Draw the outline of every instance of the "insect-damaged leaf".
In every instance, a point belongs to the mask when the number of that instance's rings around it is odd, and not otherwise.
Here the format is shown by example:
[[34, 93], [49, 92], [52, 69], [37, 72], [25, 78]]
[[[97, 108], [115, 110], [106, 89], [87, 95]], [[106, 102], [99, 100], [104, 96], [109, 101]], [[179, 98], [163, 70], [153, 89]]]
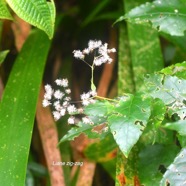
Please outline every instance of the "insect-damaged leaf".
[[127, 100], [120, 101], [119, 107], [118, 105], [115, 110], [115, 114], [112, 115], [108, 117], [108, 120], [109, 126], [114, 138], [120, 149], [127, 158], [128, 156], [130, 151], [134, 145], [138, 140], [144, 129], [150, 116], [151, 108], [150, 110], [151, 100], [150, 98], [144, 98], [139, 94], [135, 94], [137, 95], [130, 95], [125, 99]]
[[167, 171], [165, 173], [162, 180], [161, 181], [160, 186], [171, 185], [178, 186], [185, 185], [186, 181], [186, 168], [185, 170], [186, 164], [186, 148], [183, 148], [179, 154], [178, 154], [174, 160], [174, 162], [169, 166]]
[[150, 22], [152, 23], [152, 27], [159, 30], [160, 31], [167, 33], [171, 35], [182, 36], [184, 36], [184, 32], [186, 29], [186, 23], [185, 25], [186, 19], [186, 8], [185, 10], [186, 3], [185, 1], [177, 0], [157, 0], [150, 3], [148, 2], [131, 10], [130, 12], [125, 15], [120, 17], [117, 21], [117, 22], [126, 19], [131, 22], [134, 23], [142, 24], [146, 24]]

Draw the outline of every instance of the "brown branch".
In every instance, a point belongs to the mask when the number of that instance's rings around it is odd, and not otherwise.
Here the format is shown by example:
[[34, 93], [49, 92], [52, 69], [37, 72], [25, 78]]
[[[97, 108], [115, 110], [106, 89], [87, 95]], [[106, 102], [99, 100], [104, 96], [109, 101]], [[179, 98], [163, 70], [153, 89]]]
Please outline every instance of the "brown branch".
[[29, 24], [23, 20], [18, 17], [19, 16], [14, 15], [14, 20], [16, 21], [12, 22], [12, 25], [11, 25], [15, 38], [15, 45], [18, 51], [21, 51], [19, 50], [23, 47], [22, 46], [24, 43], [30, 32], [31, 28], [30, 24]]
[[65, 183], [63, 171], [61, 166], [57, 166], [53, 164], [56, 162], [62, 162], [59, 149], [57, 148], [58, 140], [58, 135], [56, 126], [52, 116], [49, 108], [43, 108], [42, 105], [42, 101], [44, 94], [44, 92], [43, 85], [40, 92], [37, 108], [37, 111], [36, 115], [37, 123], [41, 139], [44, 152], [46, 159], [47, 165], [49, 172], [51, 183], [52, 186], [65, 186]]

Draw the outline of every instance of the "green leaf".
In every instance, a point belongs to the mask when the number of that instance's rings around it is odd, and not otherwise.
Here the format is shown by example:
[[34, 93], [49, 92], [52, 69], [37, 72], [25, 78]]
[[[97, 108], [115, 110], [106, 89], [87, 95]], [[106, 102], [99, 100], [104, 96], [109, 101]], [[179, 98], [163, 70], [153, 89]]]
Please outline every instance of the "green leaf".
[[139, 154], [139, 163], [138, 167], [140, 182], [143, 185], [148, 186], [154, 185], [159, 185], [159, 183], [162, 177], [162, 173], [166, 168], [173, 160], [175, 156], [179, 151], [179, 148], [174, 145], [165, 145], [158, 144], [154, 145], [149, 145], [142, 149], [140, 153]]
[[161, 99], [167, 106], [176, 102], [183, 102], [183, 100], [185, 100], [186, 91], [185, 86], [186, 88], [186, 80], [182, 79], [177, 78], [179, 77], [174, 76], [159, 74], [152, 74], [154, 75], [150, 75], [146, 76], [145, 81], [146, 90], [152, 97]]
[[107, 116], [107, 115], [111, 110], [112, 112], [113, 105], [107, 101], [98, 101], [98, 100], [93, 104], [89, 104], [89, 105], [85, 107], [84, 112], [86, 115], [91, 116], [98, 116], [100, 117]]
[[104, 124], [105, 120], [105, 118], [97, 117], [99, 116], [94, 117], [93, 115], [93, 117], [89, 116], [89, 117], [94, 124], [90, 125], [91, 124], [85, 124], [81, 122], [80, 122], [68, 131], [68, 133], [62, 137], [63, 138], [59, 141], [58, 145], [63, 142], [68, 140], [70, 140], [68, 141], [73, 140], [81, 134], [83, 133], [87, 135], [90, 138], [100, 138], [100, 135], [105, 131], [101, 131], [100, 133], [95, 130], [94, 131], [94, 127], [96, 127], [96, 126]]
[[186, 79], [186, 62], [184, 61], [185, 62], [174, 64], [176, 65], [172, 65], [168, 67], [161, 70], [162, 73], [166, 75], [173, 75], [179, 78]]
[[170, 123], [166, 123], [163, 127], [168, 129], [177, 131], [181, 136], [186, 136], [186, 120], [181, 120], [174, 122]]
[[[158, 35], [156, 30], [151, 29], [150, 27], [145, 25], [133, 24], [128, 22], [127, 25], [128, 31], [128, 35], [131, 59], [132, 61], [133, 77], [136, 91], [137, 90], [139, 90], [143, 84], [143, 75], [149, 73], [150, 73], [161, 70], [163, 67], [163, 59], [160, 44]], [[144, 0], [137, 1], [126, 0], [124, 1], [125, 5], [125, 11], [127, 11], [131, 8], [129, 7], [133, 7], [137, 4], [143, 3], [146, 1]]]
[[186, 164], [186, 150], [184, 147], [179, 154], [178, 154], [174, 160], [174, 161], [168, 168], [168, 169], [163, 176], [163, 179], [161, 181], [160, 186], [171, 185], [178, 186], [185, 185], [186, 177], [186, 168], [185, 170]]
[[55, 14], [55, 8], [54, 1], [48, 2], [45, 0], [34, 0], [30, 1], [16, 0], [6, 0], [9, 5], [15, 12], [18, 16], [27, 22], [33, 25], [46, 32], [50, 39], [53, 37], [54, 32]]
[[148, 119], [149, 119], [151, 110], [150, 109], [151, 103], [151, 99], [149, 98], [142, 98], [141, 95], [137, 94], [135, 95], [129, 95], [124, 101], [120, 101], [120, 103], [118, 107], [114, 110], [114, 114], [108, 117], [109, 126], [114, 138], [120, 149], [127, 158], [128, 156], [130, 151], [136, 142], [137, 142], [143, 131], [146, 126]]
[[6, 1], [4, 0], [0, 0], [0, 19], [8, 19], [12, 20], [13, 19], [6, 5]]
[[50, 44], [49, 40], [43, 32], [38, 30], [33, 32], [26, 41], [13, 67], [4, 91], [0, 106], [0, 134], [1, 138], [0, 143], [0, 175], [1, 185], [25, 185], [25, 180], [28, 156], [29, 152], [33, 126], [34, 122], [37, 102], [38, 95], [40, 88], [41, 81], [47, 56]]
[[125, 26], [126, 25], [120, 24], [119, 27], [119, 43], [118, 60], [118, 94], [121, 95], [125, 92], [132, 93], [134, 92], [135, 87], [134, 83], [132, 65], [130, 56], [129, 43], [127, 34], [127, 30]]
[[4, 50], [6, 51], [1, 51], [0, 54], [0, 65], [3, 63], [6, 57], [9, 52], [9, 50]]
[[151, 113], [147, 126], [144, 131], [143, 134], [140, 139], [140, 142], [144, 145], [158, 143], [165, 144], [169, 144], [171, 140], [172, 141], [174, 137], [174, 133], [172, 131], [163, 129], [162, 127], [162, 123], [165, 118], [166, 108], [167, 110], [167, 108], [162, 100], [158, 99], [154, 99], [153, 101], [152, 99], [151, 109]]
[[186, 23], [185, 25], [186, 19], [186, 8], [185, 10], [186, 3], [185, 1], [177, 0], [170, 0], [172, 1], [166, 0], [156, 0], [151, 3], [147, 2], [147, 3], [137, 7], [133, 9], [128, 13], [124, 16], [120, 17], [117, 21], [121, 21], [125, 19], [126, 19], [130, 22], [140, 24], [146, 24], [150, 21], [152, 23], [152, 27], [160, 31], [167, 33], [171, 35], [182, 36], [184, 36], [184, 32], [186, 29]]

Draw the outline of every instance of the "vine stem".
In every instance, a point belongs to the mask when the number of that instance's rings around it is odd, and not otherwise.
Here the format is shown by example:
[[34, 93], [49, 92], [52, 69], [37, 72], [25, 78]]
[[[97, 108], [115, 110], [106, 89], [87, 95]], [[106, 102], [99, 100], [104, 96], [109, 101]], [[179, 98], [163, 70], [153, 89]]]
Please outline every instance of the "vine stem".
[[104, 100], [106, 100], [119, 103], [119, 101], [112, 99], [100, 96], [94, 96], [94, 98]]

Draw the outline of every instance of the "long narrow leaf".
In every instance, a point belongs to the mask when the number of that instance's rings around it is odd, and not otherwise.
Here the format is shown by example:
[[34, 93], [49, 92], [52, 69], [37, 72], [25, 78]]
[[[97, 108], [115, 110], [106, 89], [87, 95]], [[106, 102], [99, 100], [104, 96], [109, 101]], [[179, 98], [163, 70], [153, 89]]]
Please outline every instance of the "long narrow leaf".
[[1, 138], [0, 143], [0, 175], [1, 185], [12, 185], [23, 186], [24, 184], [26, 173], [27, 162], [31, 139], [34, 120], [35, 116], [37, 100], [39, 90], [47, 54], [49, 49], [50, 43], [46, 35], [40, 31], [36, 31], [30, 35], [22, 49], [14, 65], [12, 70], [4, 92], [0, 106], [0, 134]]
[[[131, 54], [134, 78], [136, 87], [136, 91], [137, 90], [141, 87], [143, 82], [142, 79], [142, 75], [147, 73], [151, 73], [155, 71], [161, 70], [163, 67], [163, 62], [160, 45], [158, 36], [156, 31], [147, 26], [128, 23], [128, 31]], [[125, 10], [127, 11], [132, 7], [136, 5], [136, 2], [127, 0], [126, 2], [125, 0]], [[140, 0], [139, 4], [144, 2], [144, 0]]]

